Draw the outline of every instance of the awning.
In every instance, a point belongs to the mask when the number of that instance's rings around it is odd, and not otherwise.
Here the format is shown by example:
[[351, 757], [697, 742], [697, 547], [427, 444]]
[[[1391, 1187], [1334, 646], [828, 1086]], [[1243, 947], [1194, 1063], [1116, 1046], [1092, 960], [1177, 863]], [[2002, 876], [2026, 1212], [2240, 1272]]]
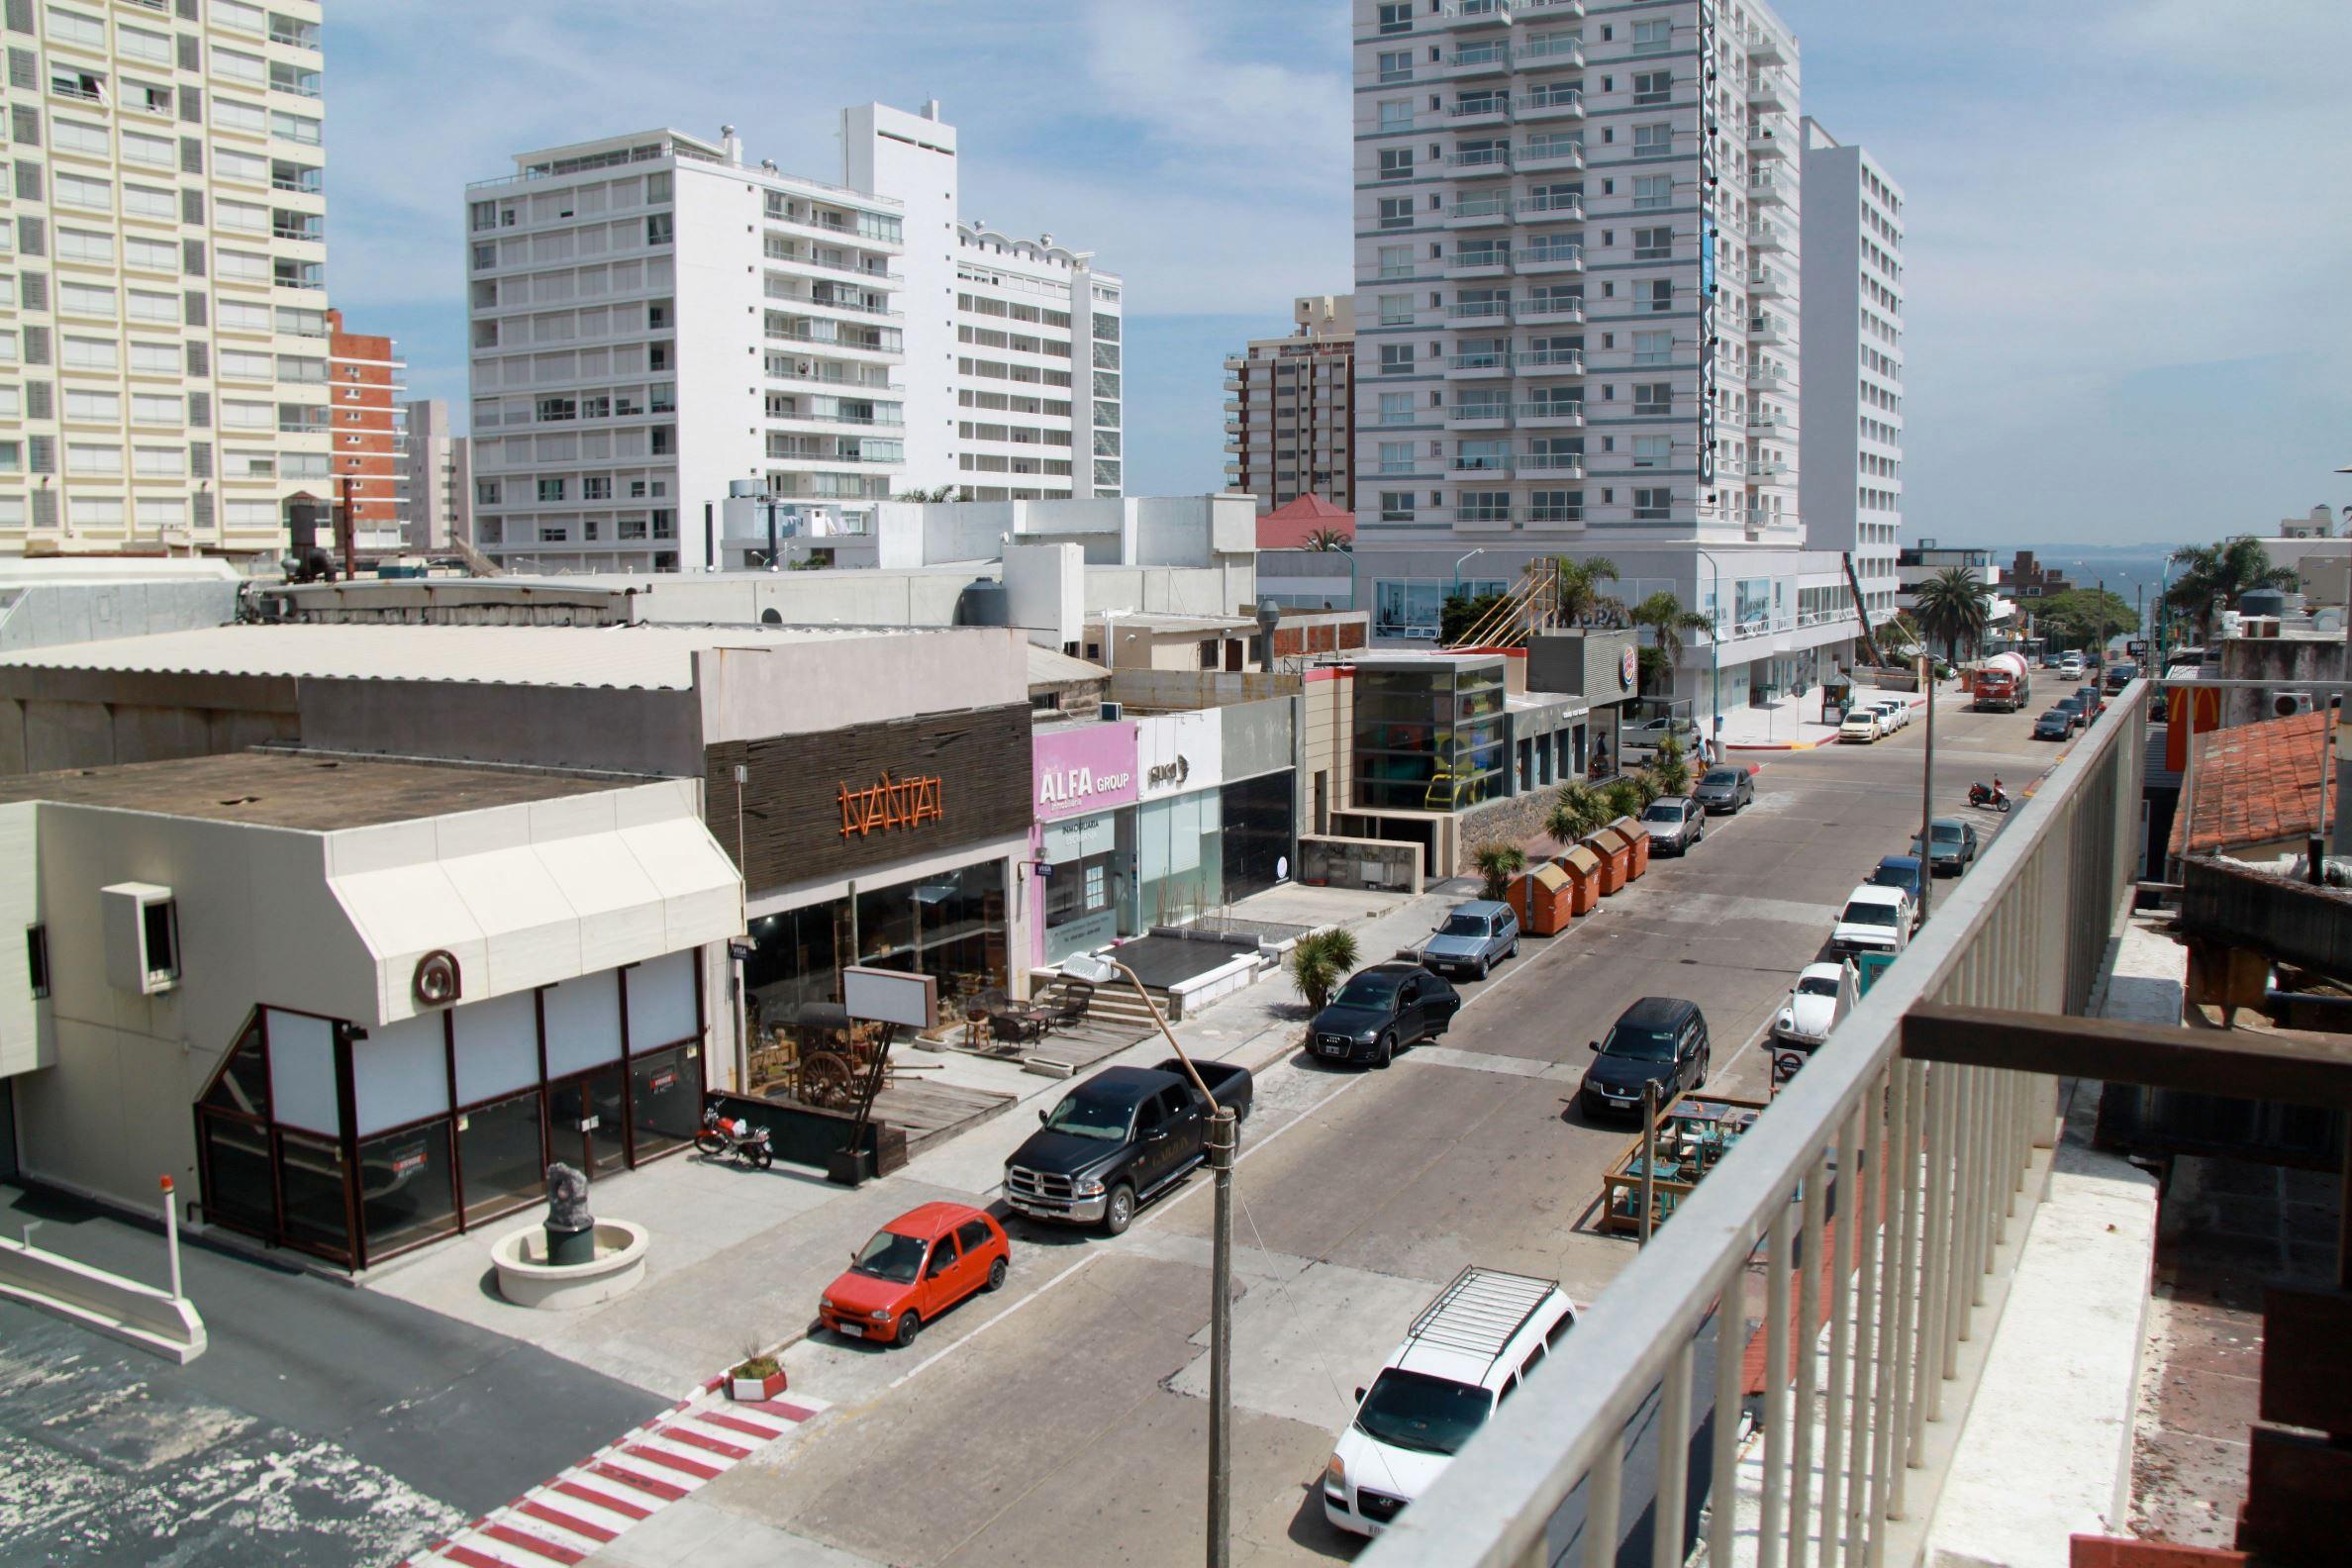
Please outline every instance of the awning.
[[376, 963], [378, 1007], [369, 1025], [393, 1022], [421, 1011], [411, 990], [417, 962], [428, 953], [445, 949], [457, 959], [463, 1002], [531, 989], [725, 939], [743, 931], [740, 881], [727, 856], [699, 820], [677, 819], [570, 835], [382, 870], [331, 876], [329, 884]]

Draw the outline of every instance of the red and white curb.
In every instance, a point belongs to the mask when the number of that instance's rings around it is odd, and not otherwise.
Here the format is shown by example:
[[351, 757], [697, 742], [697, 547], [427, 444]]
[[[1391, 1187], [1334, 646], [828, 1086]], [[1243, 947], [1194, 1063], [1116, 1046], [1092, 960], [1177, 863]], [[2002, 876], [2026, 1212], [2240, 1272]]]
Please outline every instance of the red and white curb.
[[534, 1568], [581, 1564], [632, 1526], [704, 1486], [828, 1407], [827, 1402], [795, 1396], [760, 1402], [715, 1401], [707, 1390], [635, 1428], [547, 1482], [402, 1561], [396, 1568], [460, 1565], [464, 1568]]

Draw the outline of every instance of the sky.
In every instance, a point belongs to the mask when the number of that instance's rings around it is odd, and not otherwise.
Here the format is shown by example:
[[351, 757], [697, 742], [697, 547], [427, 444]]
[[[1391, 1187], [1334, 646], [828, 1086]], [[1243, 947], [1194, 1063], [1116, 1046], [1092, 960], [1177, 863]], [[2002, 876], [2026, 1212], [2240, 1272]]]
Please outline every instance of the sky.
[[[2116, 544], [2219, 538], [2351, 500], [2352, 367], [2352, 140], [2342, 129], [2341, 67], [2352, 54], [2352, 3], [2271, 0], [2252, 8], [2195, 0], [1784, 1], [1801, 46], [1803, 108], [1841, 140], [1866, 145], [1906, 192], [1906, 538], [2002, 544]], [[465, 420], [463, 185], [512, 172], [514, 152], [665, 124], [706, 135], [736, 124], [748, 157], [828, 181], [839, 178], [838, 108], [873, 99], [913, 109], [935, 96], [963, 148], [964, 216], [1089, 250], [1126, 280], [1128, 493], [1195, 493], [1223, 486], [1222, 358], [1251, 338], [1284, 335], [1293, 297], [1351, 287], [1348, 7], [1344, 0], [365, 0], [332, 7], [327, 28], [331, 296], [353, 330], [398, 336], [414, 397], [441, 396]]]

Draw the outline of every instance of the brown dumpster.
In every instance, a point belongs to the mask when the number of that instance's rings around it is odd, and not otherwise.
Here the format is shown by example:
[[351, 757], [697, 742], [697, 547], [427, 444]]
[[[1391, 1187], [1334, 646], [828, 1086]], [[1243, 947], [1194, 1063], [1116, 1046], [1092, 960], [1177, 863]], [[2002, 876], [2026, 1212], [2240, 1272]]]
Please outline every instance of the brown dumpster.
[[1631, 816], [1623, 816], [1607, 826], [1623, 833], [1632, 849], [1626, 875], [1628, 881], [1639, 878], [1648, 869], [1650, 854], [1650, 841], [1646, 830], [1638, 820]]
[[1513, 880], [1510, 886], [1509, 899], [1523, 931], [1531, 934], [1548, 936], [1565, 928], [1573, 918], [1573, 885], [1568, 875], [1553, 863], [1541, 862]]
[[1570, 912], [1574, 917], [1589, 914], [1599, 905], [1605, 872], [1602, 857], [1585, 844], [1580, 843], [1572, 846], [1555, 859], [1554, 864], [1569, 881], [1571, 895]]
[[1583, 846], [1590, 848], [1602, 861], [1600, 890], [1603, 896], [1614, 895], [1625, 885], [1632, 854], [1632, 845], [1624, 833], [1613, 825], [1598, 830], [1583, 840]]

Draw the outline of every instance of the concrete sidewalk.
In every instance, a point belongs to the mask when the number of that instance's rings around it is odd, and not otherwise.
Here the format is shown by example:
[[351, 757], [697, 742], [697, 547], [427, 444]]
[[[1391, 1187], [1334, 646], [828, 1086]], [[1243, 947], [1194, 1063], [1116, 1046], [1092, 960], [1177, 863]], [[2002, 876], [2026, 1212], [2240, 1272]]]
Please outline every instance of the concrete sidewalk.
[[[810, 1170], [783, 1165], [762, 1173], [688, 1153], [595, 1181], [590, 1201], [596, 1212], [645, 1225], [652, 1235], [645, 1282], [621, 1299], [578, 1311], [550, 1313], [514, 1308], [491, 1285], [488, 1248], [498, 1234], [537, 1223], [532, 1215], [423, 1250], [369, 1272], [364, 1287], [519, 1340], [664, 1397], [679, 1397], [747, 1353], [804, 1335], [819, 1294], [852, 1250], [888, 1220], [925, 1201], [943, 1200], [986, 1207], [998, 1198], [1004, 1160], [1035, 1127], [1034, 1111], [1066, 1093], [1067, 1081], [961, 1054], [915, 1052], [911, 1059], [941, 1063], [940, 1078], [1013, 1095], [1005, 1111], [920, 1152], [905, 1169], [853, 1191], [832, 1185]], [[1304, 925], [1344, 924], [1356, 931], [1362, 962], [1374, 961], [1428, 933], [1445, 908], [1469, 894], [1453, 883], [1417, 896], [1293, 887], [1251, 902], [1250, 918]], [[1188, 1052], [1260, 1070], [1292, 1052], [1305, 1024], [1304, 1000], [1287, 973], [1277, 971], [1172, 1027]], [[1170, 1053], [1156, 1032], [1088, 1069], [1153, 1064]]]
[[[1817, 686], [1765, 707], [1743, 706], [1723, 713], [1724, 748], [1729, 751], [1803, 750], [1837, 741], [1838, 727], [1820, 722], [1821, 690]], [[1915, 717], [1926, 705], [1925, 695], [1856, 686], [1857, 695], [1872, 699], [1888, 695], [1906, 698]], [[1939, 709], [1946, 709], [1964, 696], [1956, 680], [1937, 683], [1936, 698]], [[1706, 715], [1699, 717], [1704, 728]]]

